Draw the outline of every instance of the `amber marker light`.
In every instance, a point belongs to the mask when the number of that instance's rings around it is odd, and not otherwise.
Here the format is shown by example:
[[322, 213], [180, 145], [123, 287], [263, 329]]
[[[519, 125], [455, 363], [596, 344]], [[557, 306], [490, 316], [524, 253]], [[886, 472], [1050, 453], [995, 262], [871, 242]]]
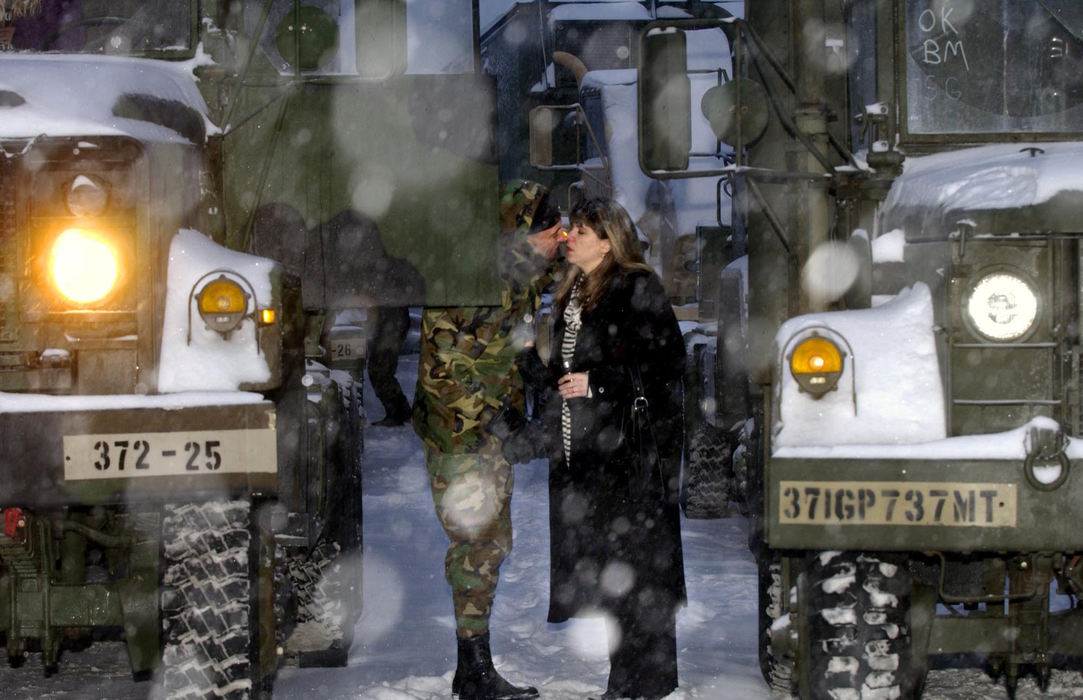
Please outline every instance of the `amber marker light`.
[[790, 358], [790, 371], [801, 388], [818, 398], [834, 388], [842, 372], [843, 366], [842, 354], [837, 346], [828, 339], [814, 335], [800, 342], [794, 350]]
[[209, 328], [221, 333], [228, 333], [238, 327], [243, 319], [248, 305], [248, 296], [237, 282], [222, 275], [210, 282], [197, 293], [198, 311]]
[[104, 298], [115, 288], [119, 273], [118, 257], [116, 252], [108, 243], [92, 233], [81, 229], [69, 229], [60, 234], [54, 242], [50, 254], [49, 269], [57, 289], [66, 299], [79, 304], [91, 304]]
[[276, 316], [274, 308], [265, 308], [260, 310], [260, 320], [262, 325], [271, 325], [275, 322]]
[[200, 311], [204, 313], [228, 313], [243, 312], [246, 306], [243, 291], [238, 284], [221, 276], [206, 286], [200, 294]]

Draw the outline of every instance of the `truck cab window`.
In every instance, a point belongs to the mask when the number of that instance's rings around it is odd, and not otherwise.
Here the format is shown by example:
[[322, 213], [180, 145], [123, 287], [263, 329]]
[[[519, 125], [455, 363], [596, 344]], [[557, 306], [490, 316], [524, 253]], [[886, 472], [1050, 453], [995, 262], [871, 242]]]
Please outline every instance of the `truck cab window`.
[[407, 35], [408, 49], [407, 72], [418, 74], [454, 74], [474, 72], [474, 55], [471, 42], [472, 28], [472, 19], [470, 3], [447, 0], [407, 0], [406, 5], [408, 31]]
[[120, 55], [141, 55], [189, 51], [192, 46], [192, 7], [190, 3], [171, 0], [150, 0], [146, 2], [135, 0], [15, 0], [5, 4], [0, 11], [0, 51], [86, 53]]
[[909, 131], [916, 133], [975, 133], [1021, 131], [1079, 131], [1083, 126], [1083, 40], [1083, 10], [1075, 3], [1008, 0], [980, 3], [973, 0], [923, 0], [906, 6], [906, 94]]

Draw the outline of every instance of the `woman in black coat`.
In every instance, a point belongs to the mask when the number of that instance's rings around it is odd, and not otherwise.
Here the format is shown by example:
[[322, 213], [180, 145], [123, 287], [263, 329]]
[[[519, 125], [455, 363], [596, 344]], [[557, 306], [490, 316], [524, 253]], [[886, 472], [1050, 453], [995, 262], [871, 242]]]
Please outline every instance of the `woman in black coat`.
[[[621, 206], [609, 200], [593, 199], [579, 203], [571, 212], [566, 254], [571, 267], [556, 295], [555, 334], [548, 364], [550, 385], [560, 392], [548, 401], [550, 435], [554, 438], [550, 466], [551, 588], [549, 622], [562, 622], [571, 617], [602, 613], [610, 618], [610, 673], [605, 698], [661, 698], [677, 688], [675, 615], [686, 599], [677, 493], [682, 435], [682, 379], [685, 351], [678, 323], [658, 276], [644, 263], [632, 220]], [[644, 466], [630, 443], [629, 427], [633, 398], [631, 367], [639, 367], [661, 462]]]

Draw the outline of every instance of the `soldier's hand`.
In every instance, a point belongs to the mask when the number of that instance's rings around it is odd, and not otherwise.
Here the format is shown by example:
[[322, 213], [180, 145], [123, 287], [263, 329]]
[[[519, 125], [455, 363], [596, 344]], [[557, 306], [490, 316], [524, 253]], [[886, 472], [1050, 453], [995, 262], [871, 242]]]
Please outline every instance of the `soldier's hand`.
[[529, 462], [546, 456], [545, 449], [545, 434], [544, 427], [537, 421], [530, 421], [522, 427], [506, 437], [501, 444], [501, 450], [504, 457], [510, 464], [520, 464]]
[[536, 253], [552, 260], [556, 255], [557, 250], [560, 244], [563, 240], [562, 232], [562, 224], [559, 222], [554, 226], [527, 237], [528, 242]]

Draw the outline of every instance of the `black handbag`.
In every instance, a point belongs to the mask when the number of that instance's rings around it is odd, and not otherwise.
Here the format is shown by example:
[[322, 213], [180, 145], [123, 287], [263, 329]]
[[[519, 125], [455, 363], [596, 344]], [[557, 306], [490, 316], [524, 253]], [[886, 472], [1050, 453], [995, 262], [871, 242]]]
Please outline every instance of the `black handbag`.
[[626, 437], [638, 474], [638, 479], [644, 493], [649, 494], [664, 494], [664, 481], [662, 476], [661, 461], [657, 442], [649, 414], [649, 402], [646, 397], [639, 367], [633, 363], [629, 369], [633, 391], [630, 425]]

